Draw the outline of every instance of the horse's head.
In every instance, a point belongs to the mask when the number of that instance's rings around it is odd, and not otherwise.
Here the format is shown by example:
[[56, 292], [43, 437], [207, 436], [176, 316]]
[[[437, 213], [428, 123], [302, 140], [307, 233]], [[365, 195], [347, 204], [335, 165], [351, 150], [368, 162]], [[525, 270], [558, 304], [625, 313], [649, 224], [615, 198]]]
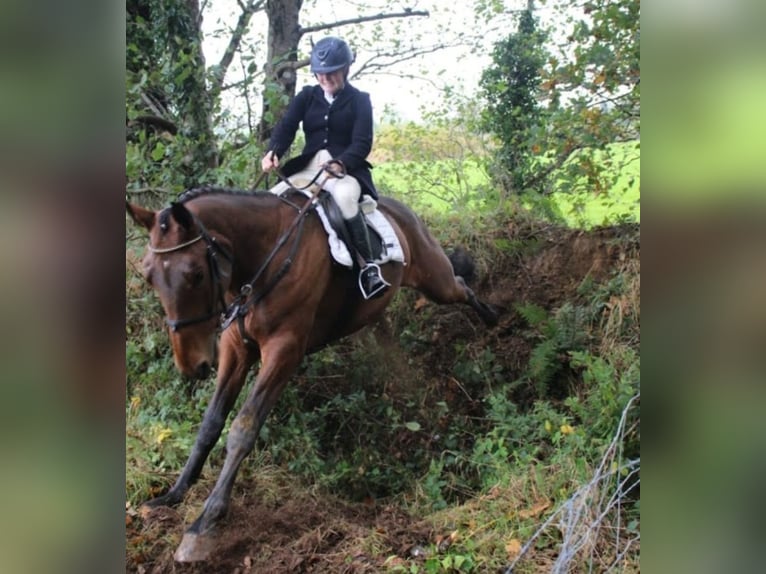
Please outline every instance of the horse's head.
[[224, 296], [231, 280], [231, 264], [230, 245], [222, 238], [212, 236], [192, 212], [181, 203], [173, 203], [170, 208], [156, 212], [128, 203], [127, 210], [135, 222], [149, 230], [149, 245], [143, 261], [143, 275], [158, 295], [165, 312], [176, 367], [185, 375], [194, 378], [206, 378], [215, 363], [217, 330], [221, 314], [225, 308]]

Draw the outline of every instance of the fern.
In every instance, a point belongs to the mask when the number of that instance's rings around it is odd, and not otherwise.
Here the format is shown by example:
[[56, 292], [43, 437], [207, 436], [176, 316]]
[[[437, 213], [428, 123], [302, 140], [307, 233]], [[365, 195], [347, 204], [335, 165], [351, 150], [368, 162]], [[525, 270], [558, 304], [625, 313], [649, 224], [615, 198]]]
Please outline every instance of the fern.
[[546, 310], [537, 305], [529, 303], [518, 305], [516, 309], [529, 325], [535, 328], [536, 335], [540, 340], [531, 352], [525, 378], [533, 384], [539, 398], [547, 398], [550, 384], [568, 361], [567, 353], [583, 349], [588, 340], [590, 329], [590, 309], [567, 302], [549, 316]]
[[589, 329], [589, 314], [587, 308], [580, 306], [574, 306], [571, 302], [567, 302], [555, 313], [555, 334], [558, 345], [561, 350], [569, 350], [581, 348], [587, 340]]
[[545, 309], [532, 303], [523, 303], [525, 304], [520, 304], [515, 307], [517, 311], [528, 324], [532, 327], [537, 327], [548, 321], [548, 314]]
[[555, 339], [546, 339], [537, 345], [531, 352], [528, 365], [529, 368], [528, 375], [533, 382], [539, 397], [544, 397], [547, 393], [548, 385], [560, 368], [561, 364], [557, 362], [557, 355], [558, 347]]

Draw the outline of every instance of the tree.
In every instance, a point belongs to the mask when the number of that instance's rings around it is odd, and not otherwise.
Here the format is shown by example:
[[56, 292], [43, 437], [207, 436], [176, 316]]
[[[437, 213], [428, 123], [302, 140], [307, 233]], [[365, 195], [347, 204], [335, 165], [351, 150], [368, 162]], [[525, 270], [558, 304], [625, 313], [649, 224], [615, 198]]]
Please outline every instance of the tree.
[[539, 99], [542, 68], [546, 59], [544, 44], [547, 36], [538, 28], [538, 22], [533, 13], [533, 8], [531, 0], [527, 8], [520, 13], [517, 31], [495, 45], [492, 55], [493, 64], [485, 70], [480, 81], [481, 93], [487, 103], [483, 116], [482, 126], [486, 131], [495, 135], [500, 143], [496, 161], [500, 169], [496, 172], [508, 175], [496, 178], [506, 187], [518, 192], [524, 190], [535, 169], [536, 163], [531, 141], [534, 130], [539, 128], [542, 114]]
[[[496, 136], [499, 148], [497, 160], [504, 168], [494, 174], [496, 183], [540, 205], [551, 215], [545, 196], [556, 192], [601, 194], [612, 187], [623, 167], [629, 162], [639, 161], [640, 111], [640, 3], [633, 0], [588, 0], [581, 4], [549, 1], [544, 37], [533, 17], [533, 2], [528, 0], [527, 8], [520, 16], [517, 31], [495, 45], [492, 65], [484, 72], [482, 85], [486, 108], [483, 126]], [[512, 12], [498, 14], [483, 4], [486, 18], [493, 17], [493, 23], [506, 22]], [[636, 142], [627, 146], [614, 144]]]
[[[135, 142], [144, 143], [145, 159], [149, 162], [161, 160], [167, 147], [164, 143], [170, 135], [176, 144], [177, 155], [180, 159], [175, 166], [187, 178], [192, 179], [203, 169], [215, 167], [217, 162], [210, 120], [210, 107], [204, 80], [204, 60], [201, 49], [201, 41], [196, 24], [199, 16], [197, 0], [170, 0], [166, 3], [147, 0], [130, 0], [126, 5], [128, 42], [126, 55], [128, 138]], [[195, 146], [188, 139], [194, 133]]]
[[[563, 46], [546, 64], [541, 85], [543, 96], [548, 102], [547, 129], [539, 134], [535, 145], [546, 152], [548, 163], [535, 177], [538, 182], [544, 182], [545, 191], [584, 189], [597, 195], [611, 186], [610, 178], [622, 168], [614, 162], [639, 161], [640, 117], [640, 3], [635, 0], [589, 0], [575, 7], [562, 7], [559, 20], [566, 23]], [[614, 154], [613, 143], [636, 142], [632, 154]], [[548, 178], [555, 170], [561, 178], [558, 186]], [[601, 169], [611, 164], [610, 170]]]

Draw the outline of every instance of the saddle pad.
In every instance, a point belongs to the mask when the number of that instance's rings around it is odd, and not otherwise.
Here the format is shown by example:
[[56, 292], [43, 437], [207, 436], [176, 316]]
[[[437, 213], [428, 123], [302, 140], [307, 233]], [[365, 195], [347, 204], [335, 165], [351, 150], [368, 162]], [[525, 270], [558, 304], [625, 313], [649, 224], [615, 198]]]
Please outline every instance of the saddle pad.
[[[382, 264], [392, 261], [404, 262], [404, 256], [400, 242], [392, 226], [383, 214], [376, 208], [377, 204], [371, 197], [364, 195], [362, 203], [366, 219], [381, 237], [383, 245], [381, 257], [374, 262], [378, 264]], [[349, 268], [353, 267], [352, 257], [345, 243], [340, 239], [330, 223], [325, 211], [321, 205], [317, 205], [316, 209], [328, 237], [328, 242], [331, 254], [334, 260], [340, 264]], [[311, 190], [301, 190], [306, 196], [311, 197]], [[372, 207], [373, 211], [367, 211]]]

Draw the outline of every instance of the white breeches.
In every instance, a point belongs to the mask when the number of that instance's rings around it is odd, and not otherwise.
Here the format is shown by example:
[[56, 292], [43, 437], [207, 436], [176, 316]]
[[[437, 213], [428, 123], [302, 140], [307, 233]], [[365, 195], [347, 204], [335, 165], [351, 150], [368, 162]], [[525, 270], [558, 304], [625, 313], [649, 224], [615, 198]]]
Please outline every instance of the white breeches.
[[[329, 176], [321, 187], [331, 193], [341, 212], [344, 219], [349, 219], [355, 216], [359, 211], [359, 201], [361, 193], [361, 186], [354, 177], [347, 175], [341, 179]], [[305, 185], [314, 178], [322, 165], [332, 158], [328, 151], [324, 149], [317, 152], [305, 168], [289, 177], [294, 186], [301, 187]], [[268, 190], [279, 195], [290, 188], [285, 182], [280, 182]], [[324, 171], [318, 178], [317, 183], [321, 183], [327, 175]]]

